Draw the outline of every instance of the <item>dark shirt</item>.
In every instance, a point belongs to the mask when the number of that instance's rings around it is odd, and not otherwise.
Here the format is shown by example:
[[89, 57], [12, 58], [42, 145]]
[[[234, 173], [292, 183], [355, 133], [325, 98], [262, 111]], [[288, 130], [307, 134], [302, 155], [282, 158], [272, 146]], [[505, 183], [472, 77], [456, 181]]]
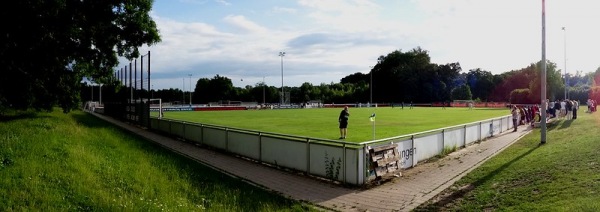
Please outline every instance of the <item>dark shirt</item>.
[[342, 110], [339, 116], [339, 121], [342, 122], [347, 122], [349, 118], [349, 114], [350, 115], [347, 111], [348, 110]]

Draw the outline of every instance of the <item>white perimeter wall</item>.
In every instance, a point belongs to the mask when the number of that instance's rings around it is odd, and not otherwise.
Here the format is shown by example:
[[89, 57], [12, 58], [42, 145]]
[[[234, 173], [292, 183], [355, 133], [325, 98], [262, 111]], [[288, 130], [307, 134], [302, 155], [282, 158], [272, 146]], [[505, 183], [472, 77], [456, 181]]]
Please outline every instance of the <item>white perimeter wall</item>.
[[[400, 158], [400, 167], [405, 168], [413, 167], [419, 163], [442, 153], [445, 148], [449, 149], [460, 148], [489, 137], [494, 136], [512, 128], [512, 120], [509, 115], [504, 117], [419, 133], [357, 144], [332, 140], [320, 139], [252, 131], [162, 119], [151, 119], [151, 128], [160, 132], [192, 142], [223, 150], [251, 159], [277, 166], [304, 172], [310, 175], [328, 178], [327, 169], [332, 168], [333, 173], [337, 172], [337, 180], [345, 183], [357, 185], [363, 184], [373, 177], [374, 173], [369, 171], [368, 149], [374, 147], [396, 143]], [[334, 165], [329, 164], [333, 159]]]

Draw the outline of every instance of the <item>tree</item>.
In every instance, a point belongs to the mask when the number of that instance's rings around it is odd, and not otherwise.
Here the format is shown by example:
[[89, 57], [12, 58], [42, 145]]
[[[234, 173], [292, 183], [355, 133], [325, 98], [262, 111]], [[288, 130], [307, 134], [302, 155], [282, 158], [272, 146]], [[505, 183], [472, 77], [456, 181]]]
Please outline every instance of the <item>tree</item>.
[[230, 98], [234, 97], [234, 90], [232, 81], [229, 78], [220, 76], [218, 74], [210, 80], [208, 87], [208, 89], [204, 91], [204, 92], [208, 93], [208, 101], [233, 100]]
[[[372, 70], [373, 78], [373, 102], [379, 102], [424, 101], [430, 101], [435, 83], [430, 82], [431, 77], [435, 76], [435, 65], [430, 63], [430, 58], [427, 51], [420, 48], [416, 48], [408, 52], [403, 52], [399, 50], [394, 51], [385, 56], [380, 56], [377, 63]], [[424, 83], [428, 83], [429, 89], [420, 89]]]
[[101, 1], [57, 0], [21, 0], [5, 2], [0, 13], [0, 19], [17, 21], [5, 21], [1, 29], [0, 36], [4, 42], [0, 42], [0, 67], [4, 68], [4, 75], [0, 80], [0, 105], [18, 109], [51, 110], [53, 106], [60, 105], [65, 113], [77, 107], [79, 102], [80, 81], [85, 77], [92, 79], [97, 83], [117, 85], [113, 77], [113, 69], [118, 63], [117, 55], [131, 59], [139, 56], [138, 48], [143, 45], [151, 45], [161, 41], [155, 23], [149, 15], [152, 7], [152, 0], [129, 1], [125, 0]]
[[597, 102], [600, 102], [600, 66], [595, 72], [593, 76], [592, 87], [590, 88], [588, 96], [589, 96], [589, 99], [591, 99]]
[[[547, 88], [546, 91], [546, 95], [547, 99], [560, 99], [564, 98], [564, 82], [561, 76], [560, 72], [557, 68], [556, 64], [550, 61], [546, 61], [546, 84]], [[542, 61], [539, 62], [530, 66], [530, 67], [534, 67], [535, 73], [528, 87], [530, 91], [530, 96], [529, 98], [532, 103], [541, 103], [541, 83]]]
[[310, 101], [311, 99], [313, 89], [313, 85], [311, 83], [305, 82], [300, 87], [300, 96], [302, 101], [305, 102]]
[[518, 89], [522, 89], [529, 88], [531, 83], [534, 79], [536, 75], [535, 71], [535, 66], [536, 65], [532, 64], [525, 68], [519, 70], [515, 70], [508, 72], [502, 73], [500, 77], [496, 79], [500, 80], [497, 85], [492, 92], [490, 99], [493, 101], [499, 101], [503, 102], [510, 101], [510, 95], [513, 90]]
[[362, 84], [369, 83], [370, 81], [370, 76], [367, 74], [365, 74], [358, 72], [357, 73], [349, 75], [341, 79], [340, 82], [343, 83]]
[[469, 87], [469, 85], [464, 84], [453, 89], [451, 93], [453, 101], [454, 100], [470, 100], [472, 99], [472, 95], [471, 90]]
[[488, 100], [491, 93], [493, 89], [496, 85], [494, 82], [494, 76], [491, 72], [482, 70], [478, 68], [477, 69], [473, 69], [469, 71], [466, 75], [466, 82], [469, 86], [474, 99]]
[[208, 103], [209, 99], [210, 87], [209, 88], [210, 80], [207, 78], [201, 78], [197, 80], [194, 91], [193, 96], [194, 102], [201, 103]]
[[530, 99], [531, 93], [530, 94], [530, 89], [526, 88], [524, 89], [514, 89], [510, 94], [510, 98], [509, 102], [512, 104], [533, 104], [537, 103], [537, 101]]

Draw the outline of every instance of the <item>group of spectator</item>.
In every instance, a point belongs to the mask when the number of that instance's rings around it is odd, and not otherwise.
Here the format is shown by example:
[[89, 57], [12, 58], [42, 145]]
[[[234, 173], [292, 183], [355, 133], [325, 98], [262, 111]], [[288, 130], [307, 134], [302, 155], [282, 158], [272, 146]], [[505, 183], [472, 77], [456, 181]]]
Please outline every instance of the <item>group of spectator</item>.
[[516, 108], [520, 111], [518, 111], [520, 115], [520, 119], [519, 119], [521, 123], [519, 124], [523, 124], [532, 123], [536, 121], [539, 121], [539, 106], [537, 105], [530, 105], [528, 106], [521, 106]]
[[[559, 100], [548, 102], [546, 109], [546, 113], [548, 114], [547, 119], [555, 118], [569, 120], [573, 119], [577, 119], [577, 111], [579, 108], [579, 102], [575, 100], [564, 99], [566, 100]], [[539, 105], [535, 104], [536, 105], [511, 105], [511, 111], [512, 117], [515, 124], [516, 125], [522, 125], [529, 124], [533, 125], [535, 122], [539, 122], [541, 118], [540, 109]], [[589, 99], [587, 102], [588, 108], [588, 112], [594, 112], [596, 109], [596, 105], [594, 100]], [[516, 126], [515, 127], [516, 132]]]
[[518, 125], [525, 125], [530, 124], [533, 126], [535, 122], [539, 122], [540, 120], [539, 105], [512, 105], [511, 108], [511, 113], [513, 121], [513, 125], [514, 129], [513, 132], [516, 132], [517, 130]]
[[596, 101], [591, 99], [588, 99], [587, 102], [588, 110], [585, 112], [591, 113], [596, 111]]
[[577, 118], [577, 111], [579, 108], [579, 102], [574, 100], [564, 99], [566, 100], [559, 100], [553, 101], [548, 104], [547, 113], [551, 115], [551, 118], [555, 118], [564, 119], [568, 120]]

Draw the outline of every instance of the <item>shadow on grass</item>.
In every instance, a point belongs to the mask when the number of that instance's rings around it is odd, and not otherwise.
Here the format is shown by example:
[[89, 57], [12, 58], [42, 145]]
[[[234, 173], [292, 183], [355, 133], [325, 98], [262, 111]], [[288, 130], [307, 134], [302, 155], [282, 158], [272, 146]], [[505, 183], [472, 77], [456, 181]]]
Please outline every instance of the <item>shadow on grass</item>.
[[465, 195], [479, 186], [492, 179], [496, 175], [503, 171], [517, 161], [530, 154], [542, 145], [538, 145], [533, 148], [522, 154], [516, 157], [512, 160], [504, 164], [491, 172], [485, 176], [470, 184], [462, 187], [448, 195], [440, 199], [432, 205], [433, 207], [438, 208], [444, 207], [446, 205], [455, 201], [455, 200], [463, 198]]
[[8, 114], [0, 115], [0, 121], [3, 122], [9, 122], [13, 121], [30, 119], [43, 118], [48, 118], [51, 116], [47, 115], [40, 115], [40, 113], [38, 112], [31, 112], [27, 111], [29, 112], [19, 112], [12, 114]]
[[569, 120], [567, 120], [563, 121], [561, 127], [558, 129], [562, 129], [570, 127], [573, 121], [573, 119]]
[[85, 126], [89, 128], [104, 128], [111, 124], [89, 114], [85, 113], [77, 113], [71, 115], [76, 122]]
[[547, 131], [555, 130], [558, 126], [559, 124], [555, 122], [551, 123], [552, 124], [547, 124]]

